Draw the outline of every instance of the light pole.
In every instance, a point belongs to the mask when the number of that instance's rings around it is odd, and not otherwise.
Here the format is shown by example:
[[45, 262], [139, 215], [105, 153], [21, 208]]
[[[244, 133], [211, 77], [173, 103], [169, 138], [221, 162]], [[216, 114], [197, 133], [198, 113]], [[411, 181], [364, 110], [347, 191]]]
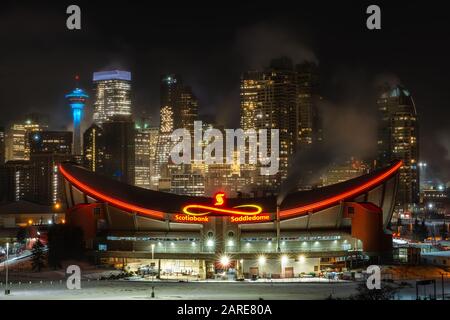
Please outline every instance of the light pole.
[[152, 281], [153, 283], [154, 269], [155, 264], [154, 259], [154, 254], [155, 244], [151, 244], [151, 248], [152, 262]]
[[151, 244], [151, 250], [152, 256], [152, 260], [154, 260], [154, 254], [155, 244]]
[[9, 272], [8, 268], [9, 252], [9, 244], [7, 241], [6, 246], [6, 257], [5, 266], [6, 278], [5, 291], [5, 295], [9, 295], [10, 294], [10, 290], [8, 285], [9, 283], [8, 275], [9, 277], [8, 270]]

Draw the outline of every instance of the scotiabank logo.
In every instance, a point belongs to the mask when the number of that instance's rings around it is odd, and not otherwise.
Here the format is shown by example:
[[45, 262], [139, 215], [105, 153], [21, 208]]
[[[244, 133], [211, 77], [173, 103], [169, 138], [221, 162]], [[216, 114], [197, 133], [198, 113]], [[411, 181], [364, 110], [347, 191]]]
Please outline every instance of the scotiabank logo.
[[[252, 222], [270, 221], [270, 215], [266, 213], [262, 213], [263, 209], [262, 207], [256, 204], [242, 204], [231, 208], [227, 208], [224, 192], [215, 193], [213, 205], [197, 204], [189, 204], [184, 206], [182, 210], [185, 215], [176, 215], [175, 218], [177, 221], [188, 222], [196, 222], [201, 220], [191, 219], [187, 217], [196, 218], [207, 218], [207, 216], [231, 216], [231, 222], [239, 223]], [[204, 220], [203, 222], [208, 222], [208, 220]]]
[[187, 215], [177, 214], [174, 216], [174, 220], [177, 222], [181, 222], [198, 223], [205, 223], [209, 222], [209, 217], [205, 216], [199, 216], [201, 217]]

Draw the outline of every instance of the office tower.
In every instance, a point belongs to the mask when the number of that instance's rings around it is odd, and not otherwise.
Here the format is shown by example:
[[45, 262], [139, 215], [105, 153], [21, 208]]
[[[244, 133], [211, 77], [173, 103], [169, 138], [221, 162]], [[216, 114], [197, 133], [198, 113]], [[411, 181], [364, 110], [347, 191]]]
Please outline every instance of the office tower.
[[143, 188], [150, 189], [151, 181], [151, 143], [151, 134], [149, 120], [144, 118], [135, 125], [136, 129], [135, 136], [135, 185]]
[[116, 115], [102, 124], [103, 136], [105, 143], [105, 155], [103, 169], [103, 173], [106, 175], [116, 179], [119, 181], [134, 185], [135, 181], [135, 126], [133, 121], [130, 116]]
[[244, 193], [244, 189], [249, 186], [249, 180], [245, 176], [241, 166], [237, 164], [238, 152], [234, 151], [234, 163], [230, 164], [225, 163], [225, 158], [223, 163], [211, 164], [207, 165], [204, 175], [205, 175], [205, 196], [213, 196], [219, 190], [224, 192], [231, 197], [235, 197]]
[[171, 134], [174, 130], [173, 123], [174, 123], [173, 116], [173, 112], [171, 106], [166, 106], [161, 108], [160, 113], [160, 126], [157, 145], [156, 152], [156, 161], [155, 174], [158, 179], [164, 178], [168, 178], [167, 167], [169, 162], [170, 152], [174, 144], [171, 140]]
[[198, 103], [197, 99], [193, 93], [191, 87], [184, 85], [180, 76], [172, 74], [170, 75], [166, 75], [161, 77], [160, 98], [160, 107], [162, 108], [167, 106], [170, 107], [173, 113], [173, 123], [174, 129], [181, 128], [185, 128], [193, 135], [194, 121], [198, 119]]
[[181, 166], [181, 168], [171, 173], [170, 180], [170, 192], [181, 195], [198, 196], [205, 196], [205, 175], [199, 172], [192, 172], [191, 168], [188, 164], [188, 166]]
[[377, 101], [380, 119], [378, 143], [378, 165], [381, 167], [394, 160], [398, 159], [403, 161], [403, 165], [399, 171], [399, 183], [396, 201], [396, 207], [398, 212], [412, 210], [419, 199], [419, 166], [418, 162], [419, 154], [419, 148], [418, 144], [419, 136], [419, 130], [417, 113], [414, 101], [409, 91], [399, 85], [393, 88], [385, 89]]
[[[71, 108], [72, 113], [73, 125], [73, 146], [72, 150], [74, 155], [81, 155], [81, 131], [80, 126], [83, 119], [84, 111], [84, 107], [88, 96], [81, 88], [77, 88], [65, 96]], [[78, 76], [76, 79], [78, 80]]]
[[6, 154], [5, 135], [5, 131], [4, 127], [0, 127], [0, 165], [2, 165], [5, 163], [6, 157], [5, 158]]
[[47, 129], [48, 127], [46, 119], [42, 116], [37, 114], [30, 114], [25, 121], [21, 121], [12, 124], [7, 132], [5, 141], [6, 149], [5, 155], [6, 161], [15, 160], [29, 160], [30, 158], [29, 135], [33, 134], [33, 133], [42, 131]]
[[2, 175], [5, 179], [6, 187], [6, 192], [4, 200], [13, 202], [15, 201], [26, 200], [30, 201], [34, 200], [35, 181], [34, 180], [34, 169], [33, 165], [30, 161], [18, 160], [6, 162], [2, 169]]
[[127, 71], [114, 70], [110, 71], [96, 72], [93, 75], [93, 79], [95, 87], [95, 98], [93, 119], [96, 124], [100, 125], [109, 120], [114, 116], [118, 115], [125, 116], [131, 116], [131, 73]]
[[33, 176], [34, 182], [34, 200], [39, 203], [49, 205], [60, 203], [63, 199], [63, 188], [61, 176], [58, 170], [58, 165], [63, 162], [73, 160], [72, 151], [73, 136], [72, 132], [64, 131], [42, 131], [33, 133], [29, 136], [30, 152], [30, 162], [33, 167], [34, 172]]
[[98, 171], [102, 173], [103, 169], [105, 152], [105, 144], [103, 130], [102, 128], [95, 124], [93, 124], [84, 132], [83, 139], [83, 166], [94, 172]]
[[149, 129], [148, 127], [149, 137], [149, 142], [150, 148], [149, 146], [150, 168], [150, 189], [155, 190], [159, 189], [158, 188], [158, 177], [156, 173], [157, 148], [159, 135], [159, 128], [157, 127], [150, 127]]
[[194, 127], [194, 121], [198, 120], [198, 101], [192, 91], [191, 87], [185, 86], [180, 93], [178, 104], [179, 104], [180, 118], [180, 128], [185, 128], [191, 133], [191, 137], [193, 137]]
[[[297, 101], [297, 78], [291, 61], [285, 57], [271, 61], [270, 67], [263, 71], [253, 71], [245, 72], [241, 77], [241, 126], [243, 130], [254, 129], [257, 131], [260, 129], [279, 129], [279, 171], [276, 175], [268, 176], [260, 176], [259, 169], [255, 171], [255, 179], [259, 189], [266, 189], [269, 191], [276, 191], [283, 180], [287, 177], [288, 161], [289, 157], [294, 151], [296, 142]], [[268, 131], [267, 140], [268, 151], [271, 152], [270, 134]]]
[[319, 82], [318, 68], [317, 64], [309, 62], [305, 62], [296, 66], [296, 72], [298, 89], [297, 114], [298, 118], [297, 123], [297, 149], [300, 150], [305, 147], [310, 146], [314, 143], [322, 141], [323, 140], [321, 118], [319, 114], [319, 110], [318, 105], [321, 99], [318, 88]]

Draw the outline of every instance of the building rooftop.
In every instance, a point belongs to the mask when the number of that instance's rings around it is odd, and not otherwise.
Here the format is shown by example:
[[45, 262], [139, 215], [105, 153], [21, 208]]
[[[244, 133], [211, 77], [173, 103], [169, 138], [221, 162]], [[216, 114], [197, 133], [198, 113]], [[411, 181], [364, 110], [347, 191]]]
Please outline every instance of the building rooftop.
[[108, 71], [94, 72], [93, 77], [93, 81], [112, 80], [122, 80], [131, 81], [131, 72], [118, 70], [110, 70], [112, 71]]
[[[71, 163], [63, 163], [59, 168], [64, 177], [76, 187], [94, 199], [110, 203], [126, 209], [131, 208], [135, 211], [150, 209], [161, 212], [172, 213], [178, 213], [182, 207], [191, 204], [209, 205], [213, 202], [213, 198], [205, 197], [185, 196], [145, 189], [126, 184], [98, 174]], [[401, 165], [401, 160], [392, 165], [382, 169], [376, 170], [371, 173], [340, 183], [313, 190], [296, 192], [287, 195], [280, 204], [281, 216], [290, 215], [289, 211], [294, 210], [296, 214], [304, 212], [315, 212], [334, 205], [342, 201], [349, 201], [366, 192], [377, 187], [394, 176]], [[275, 212], [277, 205], [277, 196], [272, 196], [258, 198], [226, 198], [227, 207], [234, 207], [251, 203], [257, 203], [262, 207], [264, 212]]]

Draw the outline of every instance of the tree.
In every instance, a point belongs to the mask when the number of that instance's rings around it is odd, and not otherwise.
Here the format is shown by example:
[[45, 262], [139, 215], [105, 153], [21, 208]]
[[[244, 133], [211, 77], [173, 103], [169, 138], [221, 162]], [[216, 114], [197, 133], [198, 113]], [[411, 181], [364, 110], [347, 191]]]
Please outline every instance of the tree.
[[32, 248], [32, 269], [35, 271], [40, 272], [41, 270], [44, 266], [44, 246], [40, 240], [41, 239], [37, 239]]

